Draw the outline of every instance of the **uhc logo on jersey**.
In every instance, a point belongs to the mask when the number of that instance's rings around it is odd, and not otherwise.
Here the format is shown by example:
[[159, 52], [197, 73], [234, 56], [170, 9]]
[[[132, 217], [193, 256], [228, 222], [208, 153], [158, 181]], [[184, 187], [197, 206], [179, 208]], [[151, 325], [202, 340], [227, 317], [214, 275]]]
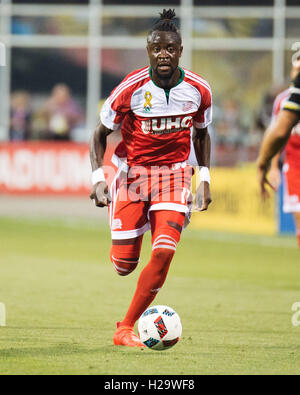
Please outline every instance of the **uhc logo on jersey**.
[[177, 132], [182, 130], [191, 128], [193, 116], [187, 116], [182, 118], [181, 117], [155, 118], [150, 119], [142, 121], [142, 129], [144, 134], [150, 134], [148, 133], [157, 134], [165, 134]]

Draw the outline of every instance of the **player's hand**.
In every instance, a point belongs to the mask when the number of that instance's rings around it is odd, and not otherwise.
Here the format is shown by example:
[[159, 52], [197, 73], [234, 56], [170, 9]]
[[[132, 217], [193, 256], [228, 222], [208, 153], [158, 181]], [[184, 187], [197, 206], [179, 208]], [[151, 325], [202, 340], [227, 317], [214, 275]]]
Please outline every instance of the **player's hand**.
[[196, 191], [195, 208], [196, 211], [205, 211], [209, 208], [208, 207], [212, 201], [210, 191], [210, 185], [209, 183], [204, 181], [205, 182], [200, 182], [200, 184]]
[[103, 207], [108, 206], [111, 202], [111, 198], [108, 187], [106, 183], [107, 182], [100, 182], [96, 184], [95, 184], [90, 195], [90, 199], [94, 201], [95, 205], [98, 207]]
[[269, 172], [269, 179], [271, 184], [277, 192], [281, 183], [281, 173], [278, 167], [277, 166], [275, 167], [271, 167], [270, 171]]
[[268, 165], [258, 164], [257, 170], [258, 174], [258, 180], [260, 189], [260, 193], [263, 200], [265, 200], [269, 198], [270, 196], [267, 186], [268, 186], [274, 191], [276, 191], [276, 189], [271, 183], [268, 179], [267, 176], [269, 170], [269, 166]]

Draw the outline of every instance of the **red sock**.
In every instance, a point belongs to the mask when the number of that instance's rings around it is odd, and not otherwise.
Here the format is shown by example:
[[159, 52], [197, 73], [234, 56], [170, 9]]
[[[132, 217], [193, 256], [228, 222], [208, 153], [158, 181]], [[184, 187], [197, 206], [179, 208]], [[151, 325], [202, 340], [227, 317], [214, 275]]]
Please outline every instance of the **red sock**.
[[299, 250], [300, 248], [300, 230], [297, 230], [297, 235]]
[[172, 253], [160, 249], [158, 249], [152, 253], [150, 261], [146, 267], [143, 270], [139, 278], [136, 291], [126, 316], [121, 325], [133, 327], [135, 323], [145, 310], [153, 301], [165, 281], [174, 252]]
[[120, 325], [124, 326], [129, 326], [133, 327], [135, 323], [155, 298], [160, 289], [163, 285], [166, 279], [170, 265], [180, 238], [180, 231], [184, 222], [184, 215], [180, 213], [169, 212], [159, 212], [151, 213], [152, 224], [154, 224], [152, 243], [152, 252], [150, 261], [147, 266], [143, 269], [138, 281], [136, 290], [130, 306], [125, 318]]

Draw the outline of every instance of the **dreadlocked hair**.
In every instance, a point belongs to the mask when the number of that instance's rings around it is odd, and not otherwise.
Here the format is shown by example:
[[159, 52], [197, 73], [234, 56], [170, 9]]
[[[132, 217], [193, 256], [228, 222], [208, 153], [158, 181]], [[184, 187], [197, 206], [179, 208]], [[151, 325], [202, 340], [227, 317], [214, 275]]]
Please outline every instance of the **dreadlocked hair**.
[[176, 16], [175, 10], [170, 9], [168, 10], [164, 9], [162, 13], [160, 13], [160, 19], [157, 21], [147, 35], [151, 35], [154, 31], [161, 31], [172, 32], [176, 33], [179, 37], [179, 38], [181, 42], [181, 35], [179, 30], [173, 21]]

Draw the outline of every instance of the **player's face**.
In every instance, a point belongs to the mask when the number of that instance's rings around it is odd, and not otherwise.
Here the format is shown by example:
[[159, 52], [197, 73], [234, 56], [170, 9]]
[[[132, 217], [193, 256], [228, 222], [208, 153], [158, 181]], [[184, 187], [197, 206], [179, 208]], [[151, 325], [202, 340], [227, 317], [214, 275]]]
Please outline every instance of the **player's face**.
[[148, 38], [148, 42], [147, 49], [151, 67], [155, 74], [161, 79], [170, 79], [178, 67], [183, 48], [177, 34], [172, 32], [164, 32], [156, 31], [151, 34]]

